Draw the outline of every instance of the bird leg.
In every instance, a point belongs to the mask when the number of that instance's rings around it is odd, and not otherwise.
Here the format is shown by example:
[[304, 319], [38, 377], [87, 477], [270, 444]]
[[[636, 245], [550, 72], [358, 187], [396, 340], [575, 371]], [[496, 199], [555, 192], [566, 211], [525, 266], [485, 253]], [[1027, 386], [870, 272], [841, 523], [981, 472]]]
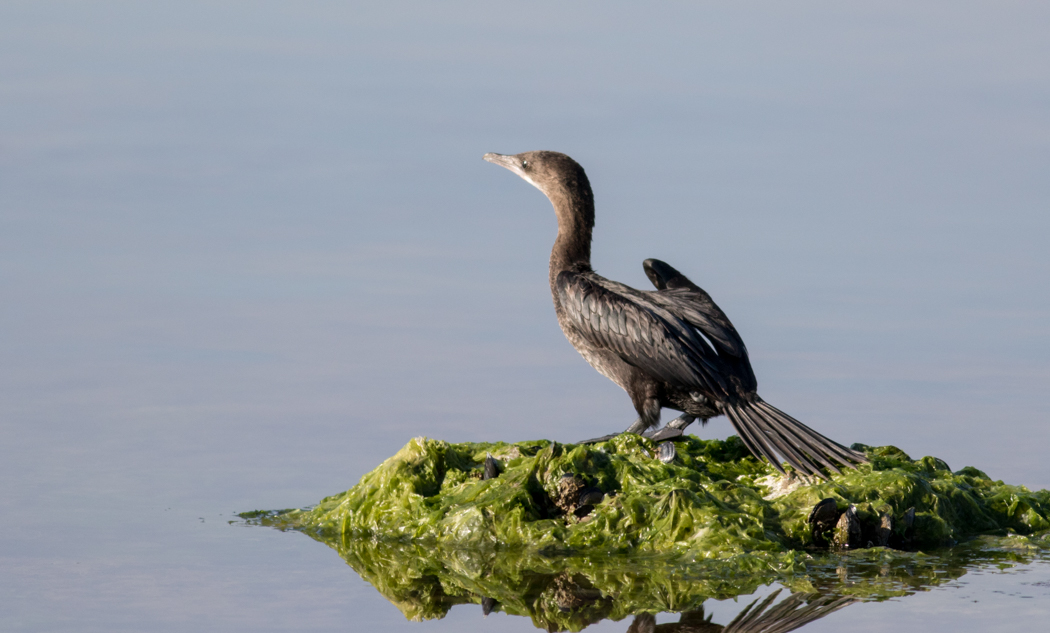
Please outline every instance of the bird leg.
[[[623, 433], [630, 433], [641, 434], [648, 427], [639, 416], [633, 424], [626, 429]], [[609, 440], [623, 434], [621, 433], [614, 433], [611, 434], [578, 442], [580, 444], [592, 444]]]
[[[695, 416], [683, 413], [671, 421], [660, 430], [647, 430], [648, 426], [640, 417], [623, 432], [640, 434], [655, 441], [660, 441], [674, 438], [683, 435], [683, 430], [695, 420]], [[621, 434], [616, 433], [579, 442], [581, 444], [591, 444], [609, 440]]]
[[651, 425], [647, 423], [642, 419], [644, 418], [639, 417], [624, 432], [629, 433], [642, 434], [646, 429], [650, 428]]
[[695, 416], [684, 413], [667, 423], [663, 428], [645, 436], [655, 441], [669, 440], [684, 435], [684, 429], [696, 419]]
[[669, 422], [664, 428], [672, 428], [680, 430], [683, 430], [695, 421], [696, 417], [682, 412], [682, 414]]

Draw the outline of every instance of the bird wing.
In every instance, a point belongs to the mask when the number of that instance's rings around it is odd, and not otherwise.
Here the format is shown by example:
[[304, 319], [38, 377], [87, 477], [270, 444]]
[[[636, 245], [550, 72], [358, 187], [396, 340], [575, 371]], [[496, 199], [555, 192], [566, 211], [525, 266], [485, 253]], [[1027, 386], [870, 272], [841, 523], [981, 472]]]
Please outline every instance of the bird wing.
[[652, 301], [668, 310], [673, 312], [708, 338], [719, 352], [727, 354], [737, 358], [746, 357], [747, 352], [743, 341], [729, 320], [721, 310], [704, 291], [685, 288], [670, 288], [652, 293]]
[[668, 264], [657, 259], [648, 259], [643, 262], [643, 269], [658, 291], [653, 294], [652, 301], [674, 312], [712, 341], [718, 351], [739, 358], [746, 358], [747, 352], [743, 341], [726, 315], [715, 303], [709, 294]]
[[645, 294], [651, 295], [651, 300], [677, 315], [707, 340], [718, 353], [732, 376], [732, 380], [741, 393], [754, 391], [757, 387], [757, 382], [750, 364], [745, 344], [725, 314], [707, 293], [670, 265], [656, 259], [648, 259], [643, 262], [644, 271], [658, 291]]
[[728, 392], [725, 380], [726, 370], [717, 353], [688, 323], [652, 299], [653, 292], [643, 292], [604, 278], [592, 272], [564, 271], [557, 276], [555, 285], [559, 300], [572, 328], [594, 347], [613, 351], [622, 359], [660, 380], [688, 389], [703, 389], [719, 395]]

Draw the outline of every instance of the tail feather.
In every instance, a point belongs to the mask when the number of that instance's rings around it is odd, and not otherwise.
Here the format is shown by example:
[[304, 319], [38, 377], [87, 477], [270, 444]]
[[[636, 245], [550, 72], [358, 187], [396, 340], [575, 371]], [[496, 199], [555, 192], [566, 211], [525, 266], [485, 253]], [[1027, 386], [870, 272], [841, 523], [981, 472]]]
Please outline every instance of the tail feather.
[[822, 444], [820, 435], [813, 437], [814, 432], [806, 427], [805, 431], [800, 426], [801, 424], [791, 418], [785, 419], [785, 415], [778, 415], [774, 412], [764, 411], [771, 414], [764, 419], [774, 427], [771, 431], [783, 433], [798, 446], [799, 450], [811, 458], [814, 462], [818, 461], [835, 472], [841, 474], [841, 472], [833, 463], [836, 455], [841, 462], [842, 457], [836, 454], [829, 457], [825, 455], [827, 449]]
[[865, 456], [842, 445], [824, 436], [773, 406], [760, 400], [725, 406], [725, 413], [747, 447], [756, 457], [765, 458], [779, 472], [784, 473], [780, 458], [802, 473], [827, 479], [820, 465], [838, 473], [842, 473], [835, 463], [851, 467], [868, 461]]
[[774, 468], [778, 470], [781, 474], [786, 474], [783, 468], [773, 452], [763, 443], [758, 439], [759, 431], [757, 428], [752, 428], [751, 423], [742, 421], [740, 411], [736, 408], [732, 406], [727, 406], [724, 411], [734, 427], [737, 431], [739, 436], [751, 453], [760, 458], [766, 458]]
[[797, 463], [808, 472], [821, 469], [820, 463], [837, 473], [841, 474], [840, 470], [830, 461], [824, 458], [820, 451], [805, 441], [805, 439], [792, 431], [791, 427], [780, 424], [776, 418], [762, 418], [756, 410], [745, 407], [740, 412], [757, 428], [764, 428], [782, 456], [793, 464]]
[[826, 437], [780, 410], [761, 400], [757, 405], [790, 426], [807, 435], [821, 447], [829, 450], [839, 457], [839, 461], [848, 465], [852, 462], [867, 463], [867, 459], [864, 455], [846, 447]]

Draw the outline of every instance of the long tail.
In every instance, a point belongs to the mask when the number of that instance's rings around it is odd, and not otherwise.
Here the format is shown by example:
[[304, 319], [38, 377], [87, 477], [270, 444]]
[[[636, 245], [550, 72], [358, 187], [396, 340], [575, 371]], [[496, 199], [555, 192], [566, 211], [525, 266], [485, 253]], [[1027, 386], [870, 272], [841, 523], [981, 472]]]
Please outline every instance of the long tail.
[[845, 447], [813, 430], [787, 414], [759, 399], [759, 401], [725, 405], [724, 411], [747, 448], [757, 457], [766, 459], [781, 473], [785, 472], [777, 455], [800, 472], [828, 479], [821, 466], [842, 474], [836, 463], [849, 466], [869, 461], [864, 455]]

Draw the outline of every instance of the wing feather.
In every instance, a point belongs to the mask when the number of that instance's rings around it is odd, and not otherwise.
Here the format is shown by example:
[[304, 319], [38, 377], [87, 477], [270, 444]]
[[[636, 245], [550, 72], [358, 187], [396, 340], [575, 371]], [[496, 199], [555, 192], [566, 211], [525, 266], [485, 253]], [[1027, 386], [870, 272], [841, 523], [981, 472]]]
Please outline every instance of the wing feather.
[[746, 347], [742, 339], [726, 315], [706, 292], [667, 263], [655, 259], [650, 259], [643, 261], [643, 269], [658, 291], [650, 293], [652, 302], [675, 314], [692, 326], [711, 343], [730, 370], [733, 379], [743, 391], [754, 391], [758, 385], [749, 361]]
[[684, 288], [664, 289], [653, 294], [652, 301], [680, 315], [682, 319], [699, 330], [716, 344], [720, 352], [724, 352], [736, 357], [740, 357], [746, 354], [746, 348], [741, 338], [729, 320], [706, 292]]
[[653, 298], [654, 301], [673, 311], [699, 330], [716, 344], [719, 352], [740, 358], [746, 358], [746, 346], [728, 318], [712, 299], [709, 294], [671, 266], [657, 259], [648, 259], [643, 262], [643, 269], [658, 291]]
[[652, 300], [653, 292], [644, 292], [610, 281], [590, 272], [581, 273], [566, 271], [558, 275], [556, 285], [559, 301], [574, 330], [593, 346], [613, 351], [623, 360], [668, 383], [688, 389], [702, 389], [717, 393], [725, 393], [725, 370], [716, 351], [693, 330], [693, 326], [659, 303]]

